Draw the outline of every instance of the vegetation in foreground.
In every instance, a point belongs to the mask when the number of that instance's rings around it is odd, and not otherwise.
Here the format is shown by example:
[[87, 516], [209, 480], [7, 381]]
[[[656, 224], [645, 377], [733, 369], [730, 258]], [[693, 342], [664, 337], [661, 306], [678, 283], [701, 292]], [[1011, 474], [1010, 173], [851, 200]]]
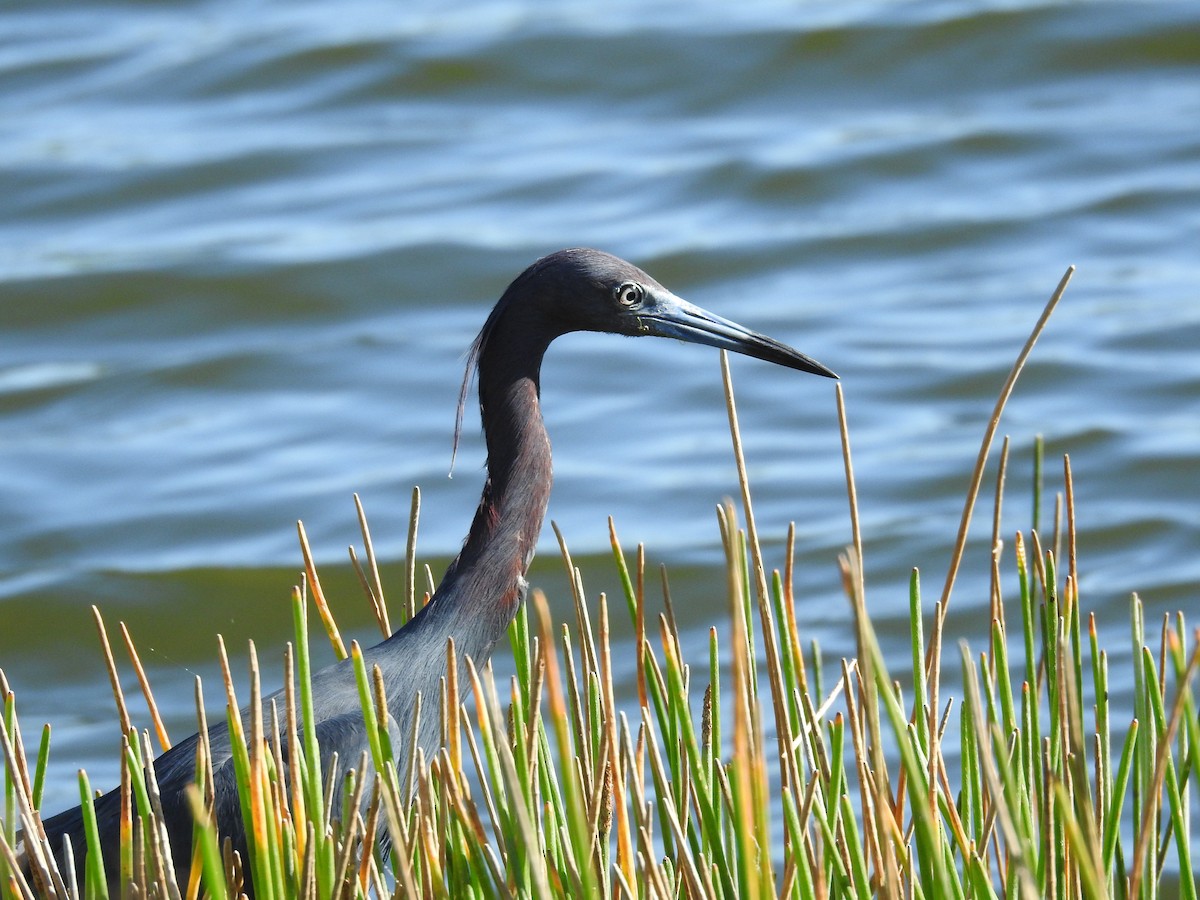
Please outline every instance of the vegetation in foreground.
[[[615, 703], [608, 598], [588, 596], [559, 536], [574, 594], [576, 622], [555, 626], [540, 593], [509, 629], [516, 677], [498, 686], [490, 667], [451, 666], [441, 697], [426, 698], [426, 713], [443, 721], [443, 747], [432, 759], [400, 753], [385, 718], [384, 684], [341, 639], [304, 541], [306, 578], [293, 594], [295, 641], [285, 652], [287, 703], [269, 720], [237, 711], [260, 709], [257, 660], [251, 646], [251, 696], [238, 698], [224, 654], [226, 715], [243, 751], [235, 758], [251, 851], [244, 861], [221, 845], [210, 823], [211, 773], [201, 744], [193, 801], [198, 828], [189, 883], [176, 884], [147, 761], [167, 740], [131, 641], [125, 641], [151, 712], [155, 733], [133, 727], [124, 696], [115, 691], [125, 733], [122, 897], [236, 897], [249, 870], [259, 898], [454, 897], [955, 897], [988, 898], [1159, 897], [1169, 877], [1180, 897], [1196, 897], [1190, 838], [1200, 764], [1200, 726], [1194, 692], [1200, 644], [1181, 614], [1165, 620], [1152, 643], [1137, 596], [1130, 607], [1135, 718], [1111, 722], [1108, 657], [1080, 603], [1069, 459], [1051, 533], [1019, 532], [1006, 554], [999, 529], [1008, 444], [1001, 453], [993, 516], [990, 629], [954, 653], [941, 647], [945, 616], [991, 438], [1017, 373], [1067, 280], [1063, 281], [1004, 387], [976, 467], [950, 575], [928, 621], [916, 570], [910, 582], [911, 672], [903, 688], [886, 667], [865, 603], [852, 466], [839, 390], [854, 543], [838, 561], [857, 639], [857, 658], [830, 664], [802, 640], [792, 593], [792, 531], [781, 567], [768, 574], [757, 537], [726, 368], [731, 427], [742, 486], [743, 527], [731, 502], [717, 510], [726, 563], [729, 621], [710, 631], [707, 659], [685, 660], [665, 572], [659, 589], [648, 585], [642, 547], [630, 559], [609, 526], [624, 597], [615, 601], [635, 626], [638, 710], [623, 710]], [[42, 841], [28, 841], [29, 877], [20, 866], [18, 833], [36, 834], [48, 754], [48, 729], [30, 754], [17, 727], [13, 694], [1, 673], [4, 806], [0, 837], [0, 897], [108, 897], [107, 878], [93, 852], [83, 882], [57, 868]], [[342, 783], [326, 783], [309, 720], [309, 596], [337, 652], [354, 658], [372, 748]], [[385, 636], [392, 628], [364, 517], [365, 566], [354, 563]], [[410, 538], [401, 619], [415, 610], [415, 526]], [[459, 705], [459, 671], [466, 672], [468, 703]], [[86, 774], [80, 773], [81, 798], [93, 796]], [[204, 702], [197, 687], [198, 717], [204, 729]], [[116, 686], [114, 656], [103, 640]]]

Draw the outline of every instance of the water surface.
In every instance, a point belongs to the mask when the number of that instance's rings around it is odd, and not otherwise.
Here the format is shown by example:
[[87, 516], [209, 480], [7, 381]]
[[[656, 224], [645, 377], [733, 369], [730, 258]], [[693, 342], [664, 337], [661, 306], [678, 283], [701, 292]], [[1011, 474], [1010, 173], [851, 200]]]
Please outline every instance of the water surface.
[[[1080, 269], [1005, 414], [1014, 466], [1004, 534], [1030, 524], [1029, 451], [1035, 434], [1047, 436], [1051, 490], [1062, 453], [1070, 452], [1076, 480], [1083, 604], [1098, 613], [1120, 671], [1129, 592], [1140, 591], [1151, 612], [1197, 608], [1200, 418], [1200, 149], [1196, 6], [1184, 3], [804, 4], [352, 3], [8, 4], [0, 28], [0, 553], [0, 663], [17, 692], [27, 737], [50, 720], [56, 732], [48, 807], [70, 801], [73, 770], [85, 764], [98, 785], [113, 780], [116, 728], [88, 605], [131, 625], [177, 737], [188, 731], [193, 672], [214, 688], [216, 633], [238, 654], [252, 636], [268, 660], [289, 631], [286, 601], [299, 562], [293, 522], [303, 519], [343, 616], [370, 639], [365, 609], [341, 560], [357, 533], [350, 493], [361, 493], [397, 590], [411, 486], [425, 489], [420, 551], [438, 573], [457, 548], [478, 498], [484, 449], [470, 416], [454, 479], [446, 479], [463, 353], [504, 285], [534, 258], [563, 246], [594, 245], [632, 259], [684, 297], [792, 344], [840, 372], [848, 402], [866, 543], [869, 599], [898, 672], [906, 666], [907, 572], [921, 566], [931, 605], [942, 578], [975, 451], [999, 384], [1066, 265]], [[606, 517], [672, 570], [676, 605], [696, 651], [724, 609], [714, 505], [736, 491], [715, 352], [693, 347], [582, 334], [558, 341], [545, 362], [544, 406], [557, 457], [552, 508], [594, 593], [618, 587], [607, 553]], [[732, 362], [759, 522], [776, 566], [788, 522], [798, 523], [798, 617], [834, 658], [854, 651], [834, 560], [850, 535], [831, 384], [738, 358]], [[953, 606], [950, 637], [982, 638], [988, 527], [981, 519]], [[533, 580], [565, 611], [568, 592], [547, 530]]]

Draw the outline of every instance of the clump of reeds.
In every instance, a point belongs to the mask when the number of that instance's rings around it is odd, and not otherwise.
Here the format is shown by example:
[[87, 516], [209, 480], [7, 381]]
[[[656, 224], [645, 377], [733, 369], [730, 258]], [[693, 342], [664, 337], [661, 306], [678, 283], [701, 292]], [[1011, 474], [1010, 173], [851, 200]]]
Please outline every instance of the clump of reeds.
[[[453, 645], [447, 648], [449, 680], [421, 714], [442, 717], [443, 746], [434, 757], [399, 754], [387, 725], [384, 683], [340, 637], [304, 541], [306, 578], [293, 595], [295, 642], [285, 652], [286, 701], [268, 722], [256, 714], [243, 721], [224, 650], [225, 689], [250, 855], [237, 859], [210, 826], [211, 773], [201, 744], [193, 801], [198, 827], [189, 882], [176, 884], [156, 810], [149, 733], [134, 729], [118, 686], [118, 708], [128, 739], [122, 775], [127, 797], [120, 876], [128, 897], [236, 897], [249, 869], [259, 898], [407, 897], [736, 898], [777, 897], [1158, 897], [1171, 877], [1181, 897], [1195, 897], [1189, 800], [1200, 777], [1200, 727], [1194, 693], [1200, 643], [1180, 615], [1166, 619], [1152, 649], [1138, 597], [1130, 601], [1135, 718], [1112, 722], [1107, 657], [1079, 597], [1070, 460], [1052, 536], [1019, 531], [1006, 557], [998, 532], [1008, 449], [1001, 453], [993, 522], [990, 629], [961, 647], [956, 699], [943, 679], [942, 628], [988, 445], [1030, 339], [993, 415], [966, 506], [955, 559], [928, 629], [917, 571], [911, 578], [911, 688], [907, 698], [885, 663], [866, 606], [845, 412], [839, 399], [855, 540], [839, 562], [857, 640], [857, 658], [828, 665], [803, 639], [792, 596], [793, 529], [781, 562], [769, 575], [757, 537], [726, 369], [731, 428], [741, 478], [744, 527], [732, 502], [717, 509], [727, 573], [728, 621], [710, 630], [707, 658], [685, 661], [664, 571], [660, 590], [649, 586], [642, 547], [629, 557], [609, 522], [623, 608], [633, 624], [638, 709], [621, 709], [614, 698], [613, 658], [608, 597], [588, 597], [560, 534], [561, 553], [573, 588], [576, 622], [555, 625], [539, 592], [509, 629], [516, 676], [498, 686], [490, 668], [466, 663], [468, 704], [460, 704]], [[29, 878], [17, 862], [17, 831], [35, 834], [48, 754], [46, 733], [29, 764], [16, 720], [13, 695], [0, 672], [5, 797], [0, 842], [0, 897], [108, 896], [95, 851], [81, 885], [32, 840]], [[321, 780], [320, 749], [310, 723], [308, 593], [339, 656], [354, 657], [375, 777], [364, 778], [365, 756], [339, 784]], [[385, 636], [391, 624], [364, 516], [365, 568], [354, 563]], [[415, 609], [415, 497], [401, 619]], [[257, 659], [252, 646], [249, 710], [260, 710]], [[153, 714], [153, 699], [125, 629], [121, 630]], [[1003, 570], [1015, 570], [1016, 597], [1002, 594]], [[205, 728], [203, 699], [197, 684], [198, 723]], [[342, 820], [329, 812], [340, 793]], [[169, 742], [156, 714], [157, 741]], [[81, 798], [92, 790], [80, 773]]]

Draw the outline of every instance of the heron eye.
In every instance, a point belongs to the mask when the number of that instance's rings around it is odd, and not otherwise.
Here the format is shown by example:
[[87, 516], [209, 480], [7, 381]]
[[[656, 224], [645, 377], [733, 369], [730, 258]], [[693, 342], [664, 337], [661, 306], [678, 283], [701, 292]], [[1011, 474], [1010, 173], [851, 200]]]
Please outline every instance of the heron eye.
[[638, 306], [642, 301], [644, 294], [644, 290], [642, 286], [635, 282], [625, 282], [618, 286], [614, 292], [617, 302], [622, 306], [628, 308], [633, 308]]

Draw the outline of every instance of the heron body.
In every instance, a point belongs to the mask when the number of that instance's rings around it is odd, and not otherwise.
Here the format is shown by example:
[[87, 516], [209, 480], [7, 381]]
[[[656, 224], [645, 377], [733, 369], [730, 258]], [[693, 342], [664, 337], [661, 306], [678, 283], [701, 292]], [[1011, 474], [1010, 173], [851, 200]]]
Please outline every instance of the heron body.
[[[787, 346], [684, 302], [634, 265], [597, 250], [571, 248], [539, 259], [512, 282], [492, 311], [471, 349], [469, 364], [477, 367], [481, 416], [488, 453], [486, 482], [465, 543], [425, 608], [392, 635], [364, 653], [365, 663], [380, 668], [396, 735], [408, 740], [417, 696], [436, 698], [445, 672], [447, 639], [453, 637], [459, 653], [483, 663], [503, 636], [527, 593], [525, 578], [545, 516], [551, 488], [551, 447], [540, 410], [540, 368], [545, 351], [556, 336], [575, 331], [598, 331], [634, 336], [651, 335], [720, 347], [802, 371], [836, 378], [829, 369]], [[327, 766], [335, 753], [342, 766], [356, 764], [369, 743], [350, 659], [326, 667], [312, 676], [314, 715], [322, 760]], [[153, 762], [176, 870], [184, 884], [190, 860], [192, 816], [184, 793], [195, 777], [196, 734], [162, 754]], [[220, 722], [208, 730], [215, 784], [215, 819], [219, 832], [245, 855], [246, 844], [226, 724]], [[77, 806], [43, 822], [51, 850], [62, 863], [64, 840], [70, 840], [77, 868], [81, 872], [85, 849], [82, 814]], [[118, 871], [120, 796], [116, 789], [94, 802], [108, 877]], [[441, 731], [437, 714], [422, 714], [417, 740], [429, 755], [436, 749]], [[278, 693], [264, 700], [267, 710]]]

